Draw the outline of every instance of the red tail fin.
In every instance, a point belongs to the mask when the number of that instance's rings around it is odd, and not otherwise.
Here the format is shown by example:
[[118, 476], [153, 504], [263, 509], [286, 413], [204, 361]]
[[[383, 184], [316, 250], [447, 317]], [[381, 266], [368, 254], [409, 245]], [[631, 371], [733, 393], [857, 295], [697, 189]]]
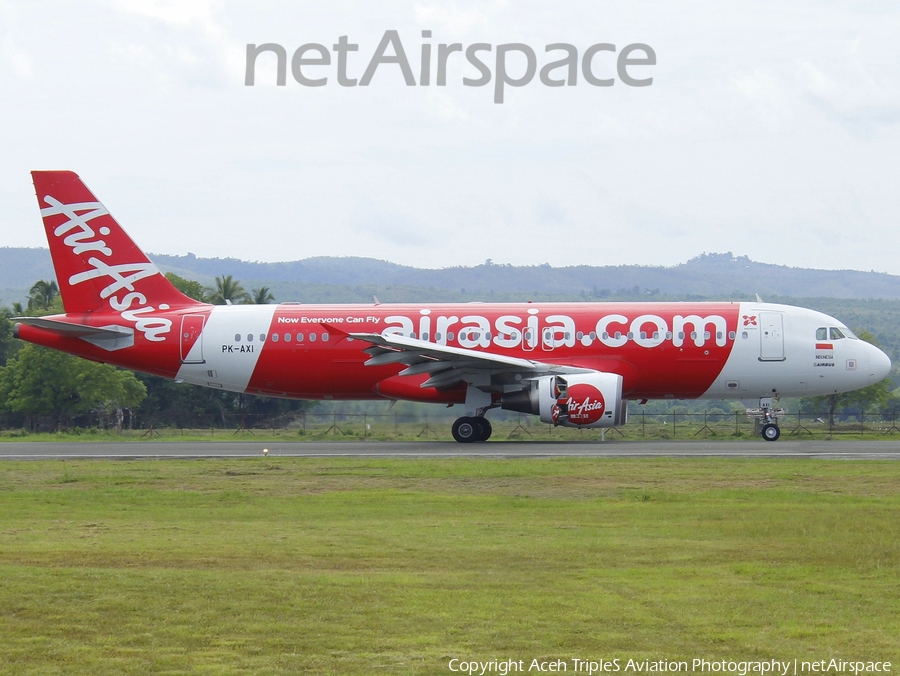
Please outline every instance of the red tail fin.
[[133, 306], [152, 306], [161, 310], [200, 304], [178, 291], [149, 260], [75, 173], [67, 171], [33, 171], [32, 175], [66, 314], [106, 311], [120, 312]]

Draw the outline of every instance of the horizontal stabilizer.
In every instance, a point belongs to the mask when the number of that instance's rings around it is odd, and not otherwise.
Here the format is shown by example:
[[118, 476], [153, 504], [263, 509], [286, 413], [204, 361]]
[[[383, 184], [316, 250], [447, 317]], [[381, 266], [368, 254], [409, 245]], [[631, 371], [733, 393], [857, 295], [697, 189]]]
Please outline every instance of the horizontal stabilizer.
[[55, 333], [64, 337], [80, 338], [85, 341], [107, 350], [112, 351], [132, 346], [134, 342], [134, 329], [115, 325], [97, 327], [43, 317], [15, 317], [12, 321]]

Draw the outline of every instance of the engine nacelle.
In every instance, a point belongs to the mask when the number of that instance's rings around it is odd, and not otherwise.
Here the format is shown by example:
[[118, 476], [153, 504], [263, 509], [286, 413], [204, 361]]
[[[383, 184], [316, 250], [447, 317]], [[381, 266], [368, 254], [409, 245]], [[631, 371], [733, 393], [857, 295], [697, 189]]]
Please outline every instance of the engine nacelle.
[[504, 394], [501, 401], [501, 408], [539, 415], [542, 422], [571, 427], [587, 428], [613, 427], [624, 424], [626, 419], [626, 402], [622, 401], [622, 376], [610, 373], [589, 373], [560, 376], [545, 376], [532, 381], [532, 387], [528, 390]]

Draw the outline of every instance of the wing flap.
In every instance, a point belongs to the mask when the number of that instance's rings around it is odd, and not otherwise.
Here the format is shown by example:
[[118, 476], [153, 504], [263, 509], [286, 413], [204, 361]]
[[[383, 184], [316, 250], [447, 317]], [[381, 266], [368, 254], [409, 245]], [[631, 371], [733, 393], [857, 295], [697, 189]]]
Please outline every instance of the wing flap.
[[364, 351], [373, 356], [365, 362], [367, 366], [394, 364], [404, 364], [408, 367], [397, 375], [412, 376], [426, 374], [430, 377], [420, 384], [422, 388], [443, 388], [466, 382], [482, 387], [484, 382], [492, 382], [496, 385], [507, 384], [551, 373], [576, 373], [589, 372], [589, 369], [556, 365], [484, 351], [448, 346], [395, 334], [375, 334], [353, 333], [349, 337], [371, 344]]

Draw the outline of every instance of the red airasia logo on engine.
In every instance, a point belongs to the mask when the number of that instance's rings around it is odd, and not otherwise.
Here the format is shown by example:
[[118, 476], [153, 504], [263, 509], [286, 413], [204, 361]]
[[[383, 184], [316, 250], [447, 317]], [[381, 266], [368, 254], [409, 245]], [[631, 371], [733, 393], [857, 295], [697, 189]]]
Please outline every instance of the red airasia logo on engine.
[[606, 409], [605, 400], [600, 390], [591, 384], [582, 383], [569, 386], [567, 404], [568, 419], [572, 424], [589, 425], [599, 421]]

